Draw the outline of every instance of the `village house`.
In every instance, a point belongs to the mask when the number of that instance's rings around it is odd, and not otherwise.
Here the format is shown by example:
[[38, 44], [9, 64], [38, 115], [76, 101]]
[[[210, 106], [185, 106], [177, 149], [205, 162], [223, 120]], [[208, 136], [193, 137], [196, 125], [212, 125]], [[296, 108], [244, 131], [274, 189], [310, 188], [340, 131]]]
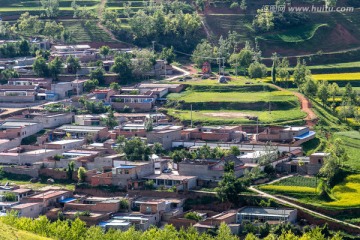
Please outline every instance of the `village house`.
[[135, 95], [112, 95], [110, 98], [110, 103], [113, 108], [117, 110], [123, 110], [127, 108], [132, 109], [136, 111], [150, 111], [153, 107], [155, 103], [155, 101], [158, 97], [155, 93], [151, 92], [147, 92], [147, 93]]
[[156, 174], [145, 177], [143, 178], [149, 180], [154, 180], [154, 186], [157, 187], [165, 187], [167, 188], [176, 187], [177, 190], [189, 190], [195, 188], [197, 185], [197, 177], [195, 176], [188, 176], [172, 174]]
[[44, 128], [42, 123], [33, 121], [17, 120], [12, 119], [14, 120], [8, 120], [1, 122], [0, 123], [0, 139], [11, 139], [18, 138], [22, 139], [29, 136], [34, 134], [40, 131]]
[[141, 92], [145, 92], [150, 91], [153, 89], [161, 88], [165, 88], [169, 90], [167, 91], [170, 93], [177, 93], [181, 92], [184, 88], [184, 85], [182, 84], [165, 84], [147, 83], [141, 83], [143, 84], [139, 84], [137, 87]]
[[252, 223], [257, 221], [262, 223], [266, 222], [270, 224], [288, 223], [292, 223], [293, 224], [296, 222], [297, 218], [297, 210], [295, 209], [282, 208], [260, 207], [244, 207], [239, 210], [237, 214], [237, 223], [249, 222]]
[[62, 138], [66, 136], [66, 134], [70, 134], [73, 138], [84, 138], [88, 137], [94, 140], [100, 139], [104, 139], [108, 138], [109, 132], [108, 134], [108, 129], [107, 127], [97, 126], [86, 126], [68, 125], [64, 125], [54, 130], [53, 135]]
[[305, 126], [301, 127], [276, 127], [272, 126], [267, 128], [262, 132], [257, 135], [257, 140], [260, 141], [266, 142], [270, 141], [275, 142], [297, 142], [298, 145], [314, 138], [315, 136], [315, 132], [310, 130], [309, 128]]
[[0, 102], [22, 103], [29, 102], [35, 102], [38, 93], [39, 87], [38, 85], [0, 85]]
[[231, 155], [220, 159], [200, 159], [192, 160], [188, 159], [178, 163], [178, 169], [179, 175], [190, 176], [196, 176], [200, 180], [207, 181], [216, 181], [221, 180], [223, 176], [225, 171], [224, 170], [225, 164], [229, 162], [234, 162], [234, 172], [237, 178], [244, 174], [244, 163], [236, 157]]
[[34, 86], [39, 86], [39, 88], [50, 90], [51, 88], [52, 79], [50, 78], [33, 78], [27, 77], [29, 78], [12, 78], [8, 80], [8, 85], [21, 86], [31, 86], [36, 85]]
[[242, 127], [240, 126], [218, 126], [214, 127], [210, 126], [207, 127], [205, 126], [197, 128], [192, 128], [184, 129], [181, 134], [183, 140], [192, 140], [215, 141], [221, 141], [225, 142], [234, 141], [238, 142], [242, 141], [247, 140], [247, 137], [246, 132], [242, 131]]
[[21, 203], [17, 205], [12, 206], [9, 210], [12, 210], [17, 212], [18, 216], [19, 217], [36, 218], [44, 212], [44, 204], [41, 202], [30, 202], [28, 203]]
[[165, 125], [161, 125], [153, 128], [153, 130], [149, 132], [146, 132], [147, 142], [151, 144], [156, 143], [156, 142], [162, 144], [163, 148], [166, 149], [171, 149], [172, 147], [172, 141], [179, 140], [181, 139], [181, 131], [183, 127], [181, 126]]
[[61, 200], [72, 197], [73, 195], [74, 194], [70, 191], [66, 190], [47, 190], [49, 191], [42, 192], [26, 197], [22, 198], [22, 203], [43, 203], [44, 208], [45, 207], [49, 207], [57, 205], [59, 205]]

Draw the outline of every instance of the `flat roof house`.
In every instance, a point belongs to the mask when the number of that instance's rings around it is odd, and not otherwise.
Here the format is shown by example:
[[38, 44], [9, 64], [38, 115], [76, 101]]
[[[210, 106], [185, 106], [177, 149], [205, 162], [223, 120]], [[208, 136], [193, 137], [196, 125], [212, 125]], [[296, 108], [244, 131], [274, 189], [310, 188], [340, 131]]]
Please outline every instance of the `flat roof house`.
[[12, 78], [8, 80], [8, 85], [21, 86], [28, 86], [37, 85], [41, 88], [49, 90], [51, 89], [52, 78]]
[[157, 98], [157, 95], [153, 93], [148, 93], [150, 94], [138, 95], [114, 95], [110, 97], [110, 103], [112, 107], [118, 110], [123, 110], [126, 106], [137, 111], [150, 111], [153, 107]]
[[134, 189], [138, 188], [143, 181], [142, 179], [153, 174], [154, 174], [154, 163], [150, 162], [141, 162], [121, 161], [114, 162], [114, 167], [112, 170], [112, 184], [117, 186], [121, 186], [125, 188]]
[[22, 102], [20, 103], [27, 102], [35, 102], [39, 87], [37, 86], [39, 85], [0, 85], [0, 102], [8, 102], [17, 103]]
[[21, 120], [6, 120], [8, 121], [0, 122], [0, 139], [6, 139], [21, 138], [21, 139], [34, 134], [40, 131], [44, 128], [42, 123], [38, 122]]
[[91, 135], [93, 140], [100, 139], [104, 139], [108, 137], [109, 133], [108, 134], [108, 129], [107, 127], [99, 126], [84, 126], [68, 125], [64, 125], [54, 130], [54, 135], [65, 136], [68, 132], [74, 138], [84, 138]]
[[244, 163], [236, 157], [231, 155], [220, 159], [205, 159], [189, 160], [185, 160], [179, 163], [178, 162], [178, 167], [179, 175], [191, 176], [195, 176], [202, 180], [214, 181], [219, 180], [223, 177], [225, 164], [228, 162], [234, 162], [234, 172], [237, 177], [243, 176], [244, 170]]
[[243, 207], [245, 208], [241, 208], [237, 214], [237, 223], [241, 223], [245, 221], [252, 222], [256, 221], [263, 222], [278, 224], [282, 222], [295, 224], [297, 217], [297, 210], [295, 209], [282, 208], [258, 207]]
[[25, 203], [43, 203], [45, 207], [52, 206], [58, 203], [63, 199], [69, 198], [73, 196], [72, 192], [71, 191], [63, 190], [50, 190], [48, 191], [42, 192], [23, 198], [22, 202]]
[[149, 132], [146, 133], [147, 141], [149, 143], [157, 143], [155, 142], [161, 143], [164, 149], [170, 149], [172, 146], [172, 141], [179, 140], [181, 139], [181, 131], [183, 127], [181, 126], [158, 126], [153, 128], [153, 131]]
[[44, 205], [42, 202], [32, 202], [30, 203], [22, 203], [11, 207], [10, 209], [18, 212], [18, 216], [20, 217], [35, 218], [39, 217], [39, 215], [43, 213]]

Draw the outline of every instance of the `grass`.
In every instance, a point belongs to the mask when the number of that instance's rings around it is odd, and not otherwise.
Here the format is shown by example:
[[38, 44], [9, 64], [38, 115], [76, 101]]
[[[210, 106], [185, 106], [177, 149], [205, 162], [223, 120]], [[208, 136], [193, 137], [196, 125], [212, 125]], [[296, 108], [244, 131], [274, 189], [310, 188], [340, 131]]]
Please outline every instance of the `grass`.
[[1, 236], [0, 238], [3, 240], [15, 240], [13, 239], [22, 240], [50, 240], [50, 238], [47, 238], [35, 235], [35, 234], [21, 230], [16, 229], [5, 224], [0, 221], [0, 230]]
[[64, 188], [68, 190], [74, 191], [75, 189], [75, 184], [55, 183], [50, 185], [46, 183], [39, 182], [35, 183], [32, 183], [28, 180], [19, 180], [11, 178], [2, 178], [0, 181], [1, 185], [3, 185], [8, 182], [11, 184], [21, 186], [25, 188], [30, 188], [36, 190], [37, 190], [44, 187], [50, 186], [54, 186]]
[[296, 101], [297, 99], [291, 92], [285, 91], [261, 92], [249, 92], [245, 93], [239, 92], [200, 92], [186, 91], [179, 94], [175, 93], [169, 94], [168, 97], [170, 100], [174, 100], [183, 101], [191, 103], [196, 102], [253, 102], [266, 101], [264, 102], [273, 101], [277, 101], [281, 102], [288, 101]]
[[[283, 110], [271, 111], [271, 113], [268, 111], [253, 111], [245, 110], [247, 111], [225, 110], [213, 111], [209, 110], [193, 111], [192, 118], [195, 123], [199, 123], [219, 125], [226, 124], [253, 124], [257, 121], [246, 118], [246, 116], [255, 116], [259, 117], [260, 124], [288, 124], [295, 123], [300, 124], [299, 121], [302, 123], [302, 119], [307, 115], [299, 109], [292, 109], [290, 110]], [[168, 109], [168, 114], [183, 121], [190, 121], [191, 117], [190, 110], [186, 110]]]

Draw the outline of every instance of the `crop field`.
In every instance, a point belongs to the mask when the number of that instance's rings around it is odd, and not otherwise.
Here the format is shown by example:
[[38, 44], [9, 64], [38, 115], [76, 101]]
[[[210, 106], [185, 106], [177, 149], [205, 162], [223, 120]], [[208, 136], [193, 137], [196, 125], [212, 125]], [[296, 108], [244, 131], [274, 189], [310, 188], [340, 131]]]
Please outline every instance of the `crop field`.
[[337, 185], [333, 188], [331, 192], [333, 197], [336, 199], [335, 201], [323, 203], [323, 205], [327, 206], [338, 207], [359, 207], [360, 205], [360, 174], [356, 174], [358, 175], [351, 175], [347, 177], [343, 183]]
[[344, 164], [356, 169], [360, 169], [360, 150], [359, 152], [360, 146], [360, 133], [357, 131], [349, 131], [347, 132], [339, 132], [334, 134], [334, 138], [339, 138], [343, 140], [345, 149], [349, 156], [349, 160], [345, 162], [344, 163]]
[[[25, 12], [29, 12], [32, 14], [40, 14], [44, 11], [39, 0], [1, 0], [0, 11], [0, 16], [15, 15], [19, 15]], [[59, 4], [60, 16], [67, 16], [72, 15], [73, 11], [71, 7], [72, 0], [60, 0]], [[89, 9], [96, 9], [101, 0], [77, 0], [77, 4], [81, 6], [85, 6]]]
[[316, 192], [316, 188], [312, 187], [298, 186], [291, 186], [273, 185], [263, 185], [259, 187], [262, 190], [264, 190], [279, 193], [293, 193], [297, 194], [301, 193], [308, 194], [315, 194]]
[[[217, 125], [228, 124], [252, 124], [256, 123], [256, 120], [251, 120], [252, 117], [258, 117], [260, 124], [289, 124], [293, 123], [301, 124], [303, 118], [307, 115], [299, 109], [291, 109], [293, 110], [289, 110], [265, 111], [252, 111], [246, 110], [242, 111], [230, 110], [221, 110], [217, 111], [205, 110], [198, 111], [194, 109], [192, 113], [192, 118], [195, 123], [199, 122], [206, 124], [213, 124]], [[183, 121], [191, 121], [191, 115], [190, 110], [186, 110], [168, 109], [168, 114]]]
[[317, 179], [314, 177], [295, 176], [287, 178], [286, 178], [272, 184], [272, 185], [291, 186], [300, 186], [316, 188], [317, 186]]
[[328, 27], [328, 24], [306, 24], [304, 25], [292, 28], [288, 30], [283, 31], [276, 34], [267, 34], [263, 36], [260, 37], [260, 39], [272, 42], [279, 42], [296, 43], [305, 41], [309, 40], [314, 37], [314, 36], [319, 29], [324, 27]]
[[359, 72], [357, 73], [348, 73], [330, 74], [314, 74], [313, 77], [315, 80], [319, 80], [336, 81], [360, 81], [360, 74]]
[[298, 99], [290, 92], [281, 91], [265, 92], [199, 92], [187, 91], [179, 94], [173, 93], [174, 94], [169, 94], [168, 98], [171, 100], [185, 101], [190, 103], [197, 102], [256, 102], [261, 102], [259, 101], [269, 102], [267, 101], [278, 102], [295, 101]]
[[72, 33], [73, 41], [77, 43], [78, 42], [111, 42], [113, 41], [107, 33], [96, 25], [96, 21], [94, 19], [93, 23], [90, 28], [86, 26], [85, 25], [85, 21], [77, 20], [68, 20], [66, 21], [62, 21], [63, 25]]

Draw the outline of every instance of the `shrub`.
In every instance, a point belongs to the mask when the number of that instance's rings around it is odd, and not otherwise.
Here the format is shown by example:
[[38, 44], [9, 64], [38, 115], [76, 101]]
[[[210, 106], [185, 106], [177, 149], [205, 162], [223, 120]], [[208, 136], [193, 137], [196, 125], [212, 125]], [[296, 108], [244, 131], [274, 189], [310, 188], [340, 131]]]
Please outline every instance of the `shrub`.
[[194, 212], [189, 212], [185, 214], [184, 217], [185, 218], [191, 220], [195, 220], [197, 222], [201, 220], [202, 218], [198, 213]]
[[16, 201], [16, 195], [14, 193], [10, 192], [6, 192], [4, 195], [4, 200], [7, 202], [12, 202]]

